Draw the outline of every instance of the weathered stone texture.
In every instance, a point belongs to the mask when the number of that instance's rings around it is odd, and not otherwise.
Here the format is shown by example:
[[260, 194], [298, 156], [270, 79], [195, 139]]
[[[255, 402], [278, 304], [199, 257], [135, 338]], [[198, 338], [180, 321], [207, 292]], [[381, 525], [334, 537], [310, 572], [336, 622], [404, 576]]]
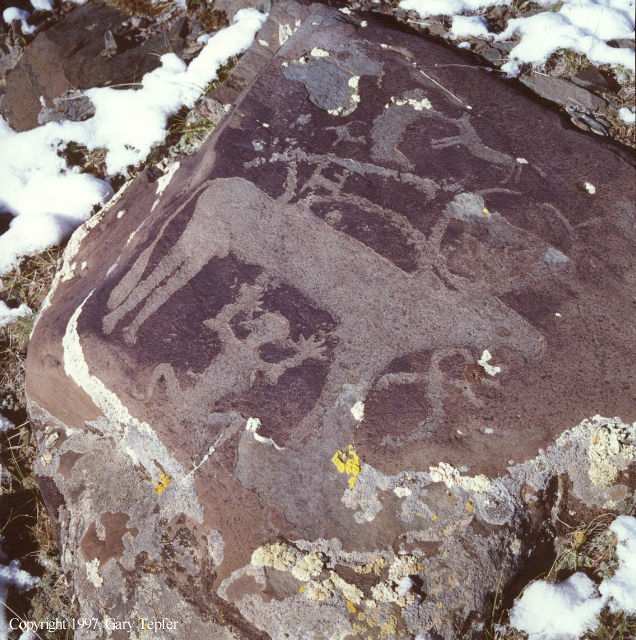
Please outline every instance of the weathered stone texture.
[[[68, 570], [85, 615], [138, 618], [155, 608], [184, 623], [175, 637], [408, 638], [424, 630], [456, 638], [452, 612], [465, 619], [483, 610], [502, 573], [506, 581], [518, 568], [543, 520], [564, 507], [563, 486], [585, 504], [622, 503], [634, 478], [619, 473], [633, 457], [634, 428], [598, 418], [530, 463], [567, 428], [596, 413], [635, 420], [633, 166], [623, 153], [561, 126], [557, 117], [446, 50], [372, 20], [359, 28], [324, 6], [279, 5], [266, 29], [271, 47], [254, 46], [264, 67], [209, 142], [177, 171], [162, 194], [142, 176], [68, 249], [66, 267], [34, 333], [28, 361], [29, 411], [40, 428], [40, 472], [56, 513]], [[613, 480], [584, 479], [590, 437], [605, 428], [614, 435]], [[578, 461], [583, 479], [569, 476]]]

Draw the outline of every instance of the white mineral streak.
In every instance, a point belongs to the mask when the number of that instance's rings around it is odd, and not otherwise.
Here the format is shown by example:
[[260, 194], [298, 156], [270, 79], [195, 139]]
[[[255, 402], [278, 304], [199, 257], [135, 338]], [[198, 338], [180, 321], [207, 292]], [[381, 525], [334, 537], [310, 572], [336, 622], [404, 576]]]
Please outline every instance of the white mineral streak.
[[359, 422], [363, 421], [364, 415], [364, 404], [362, 401], [358, 401], [351, 407], [350, 411], [355, 420]]
[[425, 109], [429, 110], [432, 109], [432, 105], [430, 101], [426, 98], [419, 100], [411, 98], [395, 98], [393, 95], [390, 99], [390, 103], [386, 104], [384, 108], [387, 109], [392, 104], [396, 106], [403, 106], [407, 105], [412, 107], [416, 111], [421, 111]]
[[279, 25], [279, 31], [278, 35], [279, 45], [283, 45], [291, 36], [297, 30], [301, 23], [301, 22], [298, 18], [295, 22], [293, 28], [289, 23]]
[[116, 394], [107, 388], [99, 378], [91, 374], [82, 347], [77, 325], [79, 317], [85, 304], [93, 294], [92, 290], [70, 318], [63, 340], [64, 366], [65, 373], [85, 392], [102, 412], [107, 422], [97, 421], [98, 426], [103, 426], [104, 435], [113, 436], [135, 465], [141, 464], [155, 482], [166, 476], [171, 479], [164, 495], [170, 495], [170, 501], [162, 501], [162, 510], [175, 513], [184, 512], [200, 522], [202, 521], [202, 510], [197, 499], [192, 475], [185, 474], [181, 465], [170, 456], [165, 446], [148, 423], [143, 422], [132, 416]]
[[433, 482], [442, 482], [449, 488], [456, 486], [460, 486], [465, 489], [477, 493], [483, 493], [489, 490], [491, 482], [485, 475], [481, 474], [474, 477], [466, 476], [461, 476], [460, 471], [448, 463], [441, 462], [435, 467], [429, 467], [429, 474]]
[[501, 367], [488, 364], [492, 359], [492, 355], [488, 350], [484, 350], [480, 360], [478, 360], [478, 364], [481, 365], [488, 375], [493, 376], [501, 372]]
[[173, 177], [179, 168], [181, 163], [177, 161], [169, 166], [164, 174], [158, 178], [157, 183], [156, 195], [159, 196], [162, 194], [170, 183]]
[[257, 433], [258, 428], [261, 426], [261, 422], [259, 418], [250, 417], [247, 421], [246, 426], [246, 431], [252, 434], [256, 441], [274, 446], [275, 449], [280, 451], [285, 449], [279, 446], [270, 438], [264, 437]]

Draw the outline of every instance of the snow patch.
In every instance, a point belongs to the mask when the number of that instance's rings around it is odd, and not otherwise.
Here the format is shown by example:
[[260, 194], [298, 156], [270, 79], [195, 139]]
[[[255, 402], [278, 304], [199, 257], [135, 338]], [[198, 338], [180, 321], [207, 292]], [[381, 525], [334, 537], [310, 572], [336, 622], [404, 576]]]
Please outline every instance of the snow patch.
[[597, 616], [603, 607], [603, 600], [599, 597], [596, 585], [584, 573], [576, 573], [560, 584], [551, 584], [542, 580], [531, 583], [525, 590], [511, 611], [510, 618], [511, 625], [517, 629], [528, 633], [530, 640], [550, 640], [556, 637], [572, 640], [597, 627]]
[[[538, 0], [538, 4], [547, 10], [536, 14], [509, 20], [505, 30], [498, 34], [487, 31], [487, 23], [481, 16], [469, 15], [494, 4], [488, 0], [402, 0], [399, 5], [400, 9], [413, 11], [423, 18], [439, 15], [453, 16], [453, 22], [449, 35], [451, 39], [470, 36], [491, 37], [496, 41], [518, 41], [509, 54], [509, 60], [501, 68], [510, 76], [518, 75], [522, 64], [526, 63], [540, 69], [552, 54], [561, 49], [571, 50], [587, 56], [594, 64], [620, 65], [633, 72], [635, 68], [634, 49], [612, 47], [607, 42], [614, 39], [632, 39], [634, 35], [634, 0], [565, 0], [557, 5], [551, 0]], [[508, 1], [501, 5], [510, 5]]]
[[636, 110], [627, 108], [628, 107], [624, 107], [619, 110], [619, 118], [625, 123], [633, 126], [636, 122]]
[[90, 216], [94, 206], [102, 206], [114, 193], [106, 182], [67, 166], [65, 159], [58, 154], [71, 141], [90, 149], [106, 148], [106, 165], [109, 176], [119, 174], [128, 175], [129, 167], [141, 163], [154, 145], [165, 139], [167, 119], [183, 105], [191, 107], [217, 75], [217, 70], [231, 57], [245, 51], [267, 17], [254, 9], [244, 9], [236, 13], [234, 24], [211, 37], [201, 52], [188, 66], [173, 53], [161, 56], [161, 66], [144, 76], [138, 90], [121, 90], [105, 87], [84, 91], [95, 107], [95, 116], [80, 122], [50, 122], [43, 126], [20, 133], [13, 131], [4, 119], [0, 118], [0, 207], [14, 216], [9, 229], [0, 238], [0, 274], [5, 273], [17, 265], [21, 256], [39, 252], [61, 241]]
[[15, 308], [10, 308], [0, 299], [0, 327], [10, 324], [21, 317], [29, 317], [34, 313], [26, 303], [21, 303], [19, 307]]
[[630, 615], [636, 614], [636, 518], [631, 516], [618, 516], [610, 526], [610, 530], [617, 536], [617, 552], [619, 567], [613, 576], [604, 580], [597, 587], [587, 575], [577, 572], [561, 583], [553, 584], [540, 580], [532, 582], [515, 602], [510, 614], [511, 626], [530, 635], [528, 640], [550, 640], [557, 637], [563, 640], [576, 640], [588, 631], [594, 631], [598, 625], [597, 616], [607, 604], [613, 612], [622, 611]]
[[13, 21], [20, 21], [21, 25], [21, 30], [24, 35], [31, 34], [35, 31], [35, 26], [28, 25], [27, 20], [30, 16], [30, 12], [14, 7], [9, 7], [3, 11], [3, 19], [6, 24], [10, 26]]
[[[0, 638], [8, 638], [11, 631], [7, 616], [9, 612], [6, 606], [7, 598], [9, 594], [9, 588], [15, 589], [19, 592], [24, 592], [34, 588], [39, 583], [39, 579], [30, 575], [30, 574], [20, 568], [20, 562], [17, 560], [11, 560], [8, 565], [0, 564]], [[0, 559], [5, 558], [4, 554], [0, 547]], [[3, 539], [0, 535], [0, 541]]]

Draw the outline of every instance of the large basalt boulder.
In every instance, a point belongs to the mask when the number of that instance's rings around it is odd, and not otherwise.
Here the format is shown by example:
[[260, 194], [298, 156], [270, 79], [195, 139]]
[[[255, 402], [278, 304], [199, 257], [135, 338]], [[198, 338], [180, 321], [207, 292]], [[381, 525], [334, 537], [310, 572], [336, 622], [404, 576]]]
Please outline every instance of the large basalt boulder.
[[[97, 620], [105, 636], [128, 637], [127, 621], [138, 637], [158, 637], [150, 622], [165, 618], [160, 638], [373, 638], [454, 637], [476, 630], [493, 593], [523, 568], [547, 519], [571, 520], [596, 507], [627, 504], [632, 491], [636, 376], [634, 353], [634, 167], [625, 153], [563, 126], [557, 116], [450, 51], [374, 20], [362, 23], [325, 7], [279, 4], [245, 63], [263, 67], [203, 149], [156, 183], [141, 177], [73, 237], [55, 287], [34, 331], [27, 364], [28, 407], [39, 437], [38, 476], [56, 525], [81, 614]], [[598, 413], [623, 419], [593, 419], [562, 435], [565, 430]]]

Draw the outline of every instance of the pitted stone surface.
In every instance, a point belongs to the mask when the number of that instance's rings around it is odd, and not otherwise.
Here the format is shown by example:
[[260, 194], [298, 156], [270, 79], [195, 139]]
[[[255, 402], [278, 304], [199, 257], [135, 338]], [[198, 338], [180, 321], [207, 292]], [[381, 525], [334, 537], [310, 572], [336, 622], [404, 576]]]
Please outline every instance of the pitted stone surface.
[[[450, 52], [376, 22], [357, 28], [326, 7], [280, 4], [268, 26], [273, 53], [242, 98], [208, 143], [179, 169], [163, 192], [140, 177], [67, 255], [67, 263], [86, 264], [76, 275], [60, 280], [35, 330], [27, 367], [31, 417], [43, 428], [40, 472], [50, 504], [59, 506], [59, 526], [83, 609], [143, 615], [163, 591], [170, 593], [170, 615], [188, 616], [188, 624], [237, 637], [409, 637], [430, 630], [452, 638], [451, 611], [480, 612], [504, 570], [508, 579], [522, 561], [510, 552], [513, 527], [529, 520], [532, 531], [556, 498], [547, 490], [555, 474], [569, 473], [559, 449], [541, 477], [524, 470], [506, 476], [508, 466], [532, 459], [567, 428], [596, 413], [636, 419], [634, 353], [633, 166], [625, 154], [561, 127], [557, 118], [482, 71], [461, 65]], [[545, 496], [546, 507], [530, 518], [520, 492], [522, 476]], [[633, 427], [627, 426], [615, 457], [617, 471], [632, 459]], [[587, 501], [621, 501], [614, 488], [591, 493], [577, 485]], [[89, 566], [94, 586], [80, 586]]]

